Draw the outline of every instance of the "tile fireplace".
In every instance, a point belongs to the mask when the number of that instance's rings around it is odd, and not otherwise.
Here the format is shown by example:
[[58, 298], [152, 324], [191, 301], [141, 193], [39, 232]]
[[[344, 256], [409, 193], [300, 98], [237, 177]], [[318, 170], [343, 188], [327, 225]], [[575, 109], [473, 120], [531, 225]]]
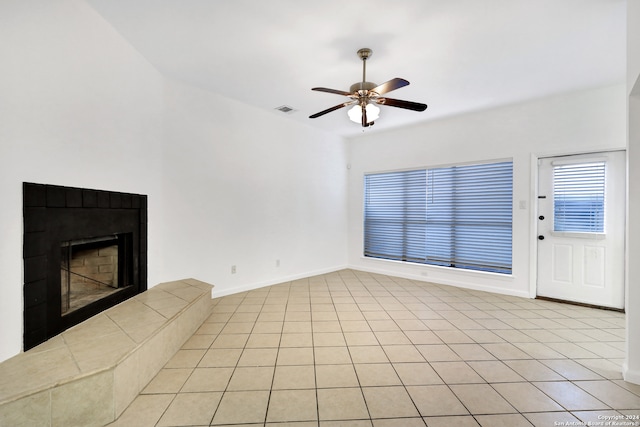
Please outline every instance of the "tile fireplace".
[[24, 243], [23, 247], [24, 269], [24, 345], [25, 351], [102, 311], [127, 299], [147, 289], [147, 196], [135, 194], [30, 183], [23, 183]]

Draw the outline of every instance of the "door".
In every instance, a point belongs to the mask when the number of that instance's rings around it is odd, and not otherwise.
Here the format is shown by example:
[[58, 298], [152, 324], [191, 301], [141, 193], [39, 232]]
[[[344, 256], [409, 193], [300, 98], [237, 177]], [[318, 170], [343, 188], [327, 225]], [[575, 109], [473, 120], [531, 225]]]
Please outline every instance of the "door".
[[538, 167], [537, 272], [537, 295], [556, 299], [622, 309], [624, 305], [625, 229], [625, 198], [626, 164], [624, 151], [548, 158], [539, 159]]

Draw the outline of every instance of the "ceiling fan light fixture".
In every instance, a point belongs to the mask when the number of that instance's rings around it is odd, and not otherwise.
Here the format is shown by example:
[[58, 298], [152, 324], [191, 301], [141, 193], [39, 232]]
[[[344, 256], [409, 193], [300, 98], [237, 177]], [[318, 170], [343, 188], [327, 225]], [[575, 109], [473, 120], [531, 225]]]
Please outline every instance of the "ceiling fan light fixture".
[[[380, 108], [373, 104], [369, 103], [365, 106], [367, 118], [367, 122], [370, 123], [378, 119], [379, 118]], [[360, 124], [362, 120], [362, 109], [359, 104], [354, 106], [348, 110], [348, 115], [351, 121]]]

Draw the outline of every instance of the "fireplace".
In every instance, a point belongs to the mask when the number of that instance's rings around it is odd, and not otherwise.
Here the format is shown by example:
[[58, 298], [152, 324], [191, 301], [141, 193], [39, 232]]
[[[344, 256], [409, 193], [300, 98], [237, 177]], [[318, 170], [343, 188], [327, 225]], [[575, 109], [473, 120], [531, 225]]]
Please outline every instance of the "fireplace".
[[143, 195], [29, 183], [23, 183], [24, 240], [24, 350], [29, 349], [100, 312], [147, 289], [147, 197]]

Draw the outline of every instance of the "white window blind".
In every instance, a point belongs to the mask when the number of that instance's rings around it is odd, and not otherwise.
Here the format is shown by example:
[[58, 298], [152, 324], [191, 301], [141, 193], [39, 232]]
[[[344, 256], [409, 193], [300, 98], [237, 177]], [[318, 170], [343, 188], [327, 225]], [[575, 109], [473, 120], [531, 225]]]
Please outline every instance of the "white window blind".
[[365, 256], [461, 268], [510, 273], [512, 262], [512, 162], [497, 163], [369, 175], [365, 176]]
[[369, 175], [365, 176], [365, 255], [367, 256], [406, 261], [419, 262], [424, 262], [424, 245], [426, 234], [426, 170], [421, 170], [414, 171]]
[[569, 164], [554, 166], [553, 175], [554, 197], [554, 231], [575, 232], [585, 232], [600, 233], [604, 232], [605, 198], [605, 161], [587, 163]]

